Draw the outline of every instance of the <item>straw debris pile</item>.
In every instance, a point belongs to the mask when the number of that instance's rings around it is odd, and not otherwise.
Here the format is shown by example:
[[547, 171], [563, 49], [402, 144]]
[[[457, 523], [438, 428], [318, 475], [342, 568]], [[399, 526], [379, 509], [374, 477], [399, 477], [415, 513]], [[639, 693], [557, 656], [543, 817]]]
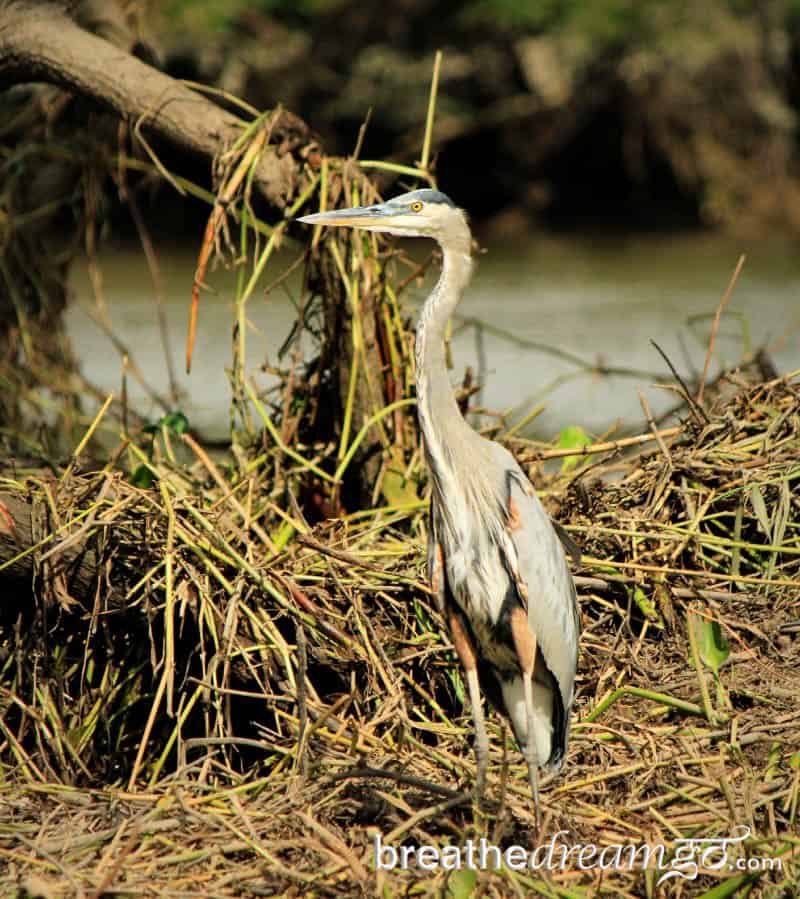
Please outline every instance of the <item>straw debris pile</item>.
[[[314, 888], [316, 896], [372, 891], [387, 877], [394, 895], [415, 879], [427, 892], [464, 886], [448, 872], [376, 872], [371, 854], [375, 832], [392, 843], [455, 844], [485, 836], [502, 845], [538, 846], [522, 763], [508, 731], [493, 717], [489, 810], [477, 810], [459, 794], [474, 782], [470, 725], [455, 657], [423, 583], [424, 499], [391, 503], [310, 523], [279, 470], [313, 477], [308, 446], [288, 447], [266, 440], [235, 459], [213, 462], [194, 440], [168, 421], [154, 438], [161, 448], [147, 463], [158, 477], [145, 489], [112, 464], [87, 474], [70, 467], [54, 476], [5, 471], [2, 495], [30, 502], [31, 548], [14, 563], [35, 588], [6, 594], [0, 672], [3, 893], [25, 883], [31, 894], [271, 895]], [[552, 511], [585, 551], [577, 574], [584, 627], [573, 738], [563, 775], [544, 787], [545, 837], [562, 828], [576, 841], [602, 846], [733, 835], [738, 824], [750, 825], [747, 854], [782, 858], [782, 872], [706, 873], [696, 884], [755, 885], [771, 896], [797, 875], [795, 853], [800, 774], [798, 566], [800, 562], [800, 410], [796, 375], [750, 386], [730, 375], [725, 399], [684, 411], [680, 426], [600, 453], [590, 445], [557, 470], [544, 472], [539, 461], [565, 452], [515, 437], [508, 444], [525, 462]], [[490, 895], [577, 895], [592, 882], [623, 896], [653, 888], [655, 872], [574, 871], [480, 873]], [[417, 451], [404, 475], [416, 487], [423, 477]]]

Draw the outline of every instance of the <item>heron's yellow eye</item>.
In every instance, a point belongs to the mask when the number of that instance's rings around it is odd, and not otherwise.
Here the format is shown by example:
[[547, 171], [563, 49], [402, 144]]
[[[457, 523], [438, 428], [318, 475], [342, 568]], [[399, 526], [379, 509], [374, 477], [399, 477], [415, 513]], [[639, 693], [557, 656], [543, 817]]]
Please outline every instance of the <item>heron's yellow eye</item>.
[[420, 201], [416, 201], [411, 204], [411, 210], [416, 213], [420, 212], [423, 207], [423, 203]]

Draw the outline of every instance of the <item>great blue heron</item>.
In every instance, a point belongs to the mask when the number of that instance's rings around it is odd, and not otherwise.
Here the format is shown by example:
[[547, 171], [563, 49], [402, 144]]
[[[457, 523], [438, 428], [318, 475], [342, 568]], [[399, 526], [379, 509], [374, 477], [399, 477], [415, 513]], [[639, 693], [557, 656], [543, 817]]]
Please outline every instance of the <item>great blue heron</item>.
[[551, 522], [526, 475], [506, 448], [477, 434], [464, 420], [455, 401], [445, 362], [445, 327], [468, 282], [471, 271], [471, 235], [464, 212], [440, 191], [425, 189], [407, 193], [381, 204], [308, 215], [299, 220], [311, 224], [351, 227], [397, 235], [431, 237], [439, 243], [443, 253], [442, 274], [421, 311], [416, 340], [417, 408], [432, 485], [428, 553], [428, 574], [433, 593], [452, 634], [452, 640], [466, 674], [474, 724], [478, 796], [484, 792], [488, 759], [488, 739], [481, 701], [480, 684], [495, 707], [508, 716], [527, 763], [537, 820], [539, 816], [538, 766], [560, 771], [567, 745], [577, 659], [579, 620], [575, 587], [566, 560], [562, 540], [572, 552], [575, 545]]

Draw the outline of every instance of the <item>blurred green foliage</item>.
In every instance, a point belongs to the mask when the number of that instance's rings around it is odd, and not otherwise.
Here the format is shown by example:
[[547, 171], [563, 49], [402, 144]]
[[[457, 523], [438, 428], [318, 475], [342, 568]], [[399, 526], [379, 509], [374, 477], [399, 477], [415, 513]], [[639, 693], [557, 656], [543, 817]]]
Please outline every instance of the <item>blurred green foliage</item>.
[[[468, 7], [469, 17], [487, 22], [494, 22], [502, 26], [519, 27], [532, 31], [547, 31], [568, 27], [608, 41], [627, 36], [639, 30], [648, 19], [651, 11], [665, 5], [663, 0], [532, 0], [473, 0]], [[673, 11], [684, 6], [686, 0], [671, 0], [670, 5]]]
[[343, 4], [346, 0], [169, 0], [165, 5], [165, 14], [168, 20], [201, 30], [215, 30], [228, 27], [245, 11], [261, 12], [285, 20], [311, 23], [316, 16], [330, 11]]
[[[534, 34], [566, 29], [605, 46], [645, 38], [655, 30], [678, 23], [693, 5], [693, 0], [467, 0], [461, 5], [420, 3], [416, 9], [413, 2], [406, 4], [408, 17], [414, 18], [437, 17], [452, 21], [455, 31], [459, 23], [470, 26], [487, 25], [502, 29], [517, 29]], [[312, 27], [316, 18], [352, 4], [352, 0], [166, 0], [165, 12], [168, 19], [188, 27], [207, 31], [227, 28], [245, 11], [260, 12], [297, 25]], [[800, 15], [800, 0], [722, 0], [735, 16], [750, 17], [762, 10], [766, 2], [772, 21]]]
[[[573, 448], [578, 449], [590, 445], [592, 441], [588, 434], [579, 426], [568, 426], [561, 431], [556, 446], [559, 449], [569, 449]], [[568, 471], [578, 465], [583, 457], [579, 455], [564, 457], [562, 463], [562, 471]]]
[[[475, 23], [494, 24], [501, 27], [519, 29], [534, 33], [567, 30], [603, 45], [610, 45], [640, 40], [661, 29], [679, 24], [695, 5], [693, 0], [470, 0], [465, 9], [465, 15]], [[800, 0], [723, 0], [723, 4], [736, 16], [751, 17], [769, 7], [770, 18], [774, 21], [800, 13]]]

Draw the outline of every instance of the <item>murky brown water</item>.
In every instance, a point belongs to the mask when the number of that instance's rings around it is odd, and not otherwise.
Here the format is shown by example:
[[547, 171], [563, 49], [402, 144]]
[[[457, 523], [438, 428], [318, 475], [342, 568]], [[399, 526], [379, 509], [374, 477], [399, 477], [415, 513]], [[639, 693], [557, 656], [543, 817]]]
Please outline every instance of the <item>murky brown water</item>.
[[[749, 244], [709, 235], [669, 237], [557, 237], [537, 235], [524, 242], [489, 247], [478, 260], [475, 278], [459, 309], [453, 344], [453, 382], [460, 381], [467, 364], [483, 374], [483, 405], [520, 416], [537, 401], [548, 405], [536, 423], [537, 432], [550, 435], [565, 425], [578, 423], [598, 434], [618, 419], [637, 423], [642, 417], [636, 386], [643, 387], [655, 414], [675, 403], [673, 395], [650, 386], [656, 378], [670, 378], [650, 339], [656, 339], [682, 373], [702, 368], [710, 320], [696, 317], [712, 316], [741, 252], [749, 254], [721, 327], [716, 362], [735, 363], [748, 347], [777, 343], [773, 356], [780, 370], [800, 369], [800, 257], [791, 241], [780, 239]], [[230, 365], [235, 275], [222, 270], [209, 278], [215, 292], [203, 296], [192, 376], [182, 373], [186, 324], [195, 257], [191, 249], [161, 253], [167, 300], [166, 314], [179, 386], [186, 394], [179, 404], [203, 437], [221, 439], [228, 433], [228, 383], [226, 368]], [[115, 333], [130, 349], [155, 388], [166, 395], [168, 380], [149, 275], [141, 252], [107, 251], [101, 258], [105, 294]], [[120, 355], [84, 311], [93, 302], [83, 264], [76, 264], [73, 277], [74, 301], [68, 315], [68, 329], [88, 378], [108, 391], [120, 388]], [[291, 297], [297, 295], [297, 279], [265, 300], [257, 289], [249, 306], [248, 366], [256, 367], [267, 355], [272, 362], [295, 317]], [[640, 372], [637, 377], [600, 377], [583, 372], [576, 363], [549, 353], [547, 349]], [[131, 384], [131, 397], [145, 415], [161, 414], [141, 389]], [[268, 284], [292, 258], [284, 254], [263, 277]]]

